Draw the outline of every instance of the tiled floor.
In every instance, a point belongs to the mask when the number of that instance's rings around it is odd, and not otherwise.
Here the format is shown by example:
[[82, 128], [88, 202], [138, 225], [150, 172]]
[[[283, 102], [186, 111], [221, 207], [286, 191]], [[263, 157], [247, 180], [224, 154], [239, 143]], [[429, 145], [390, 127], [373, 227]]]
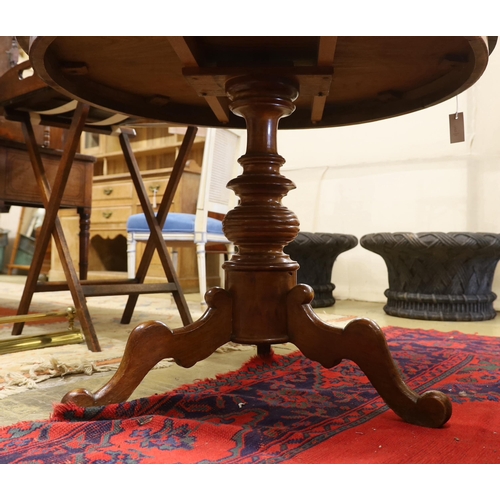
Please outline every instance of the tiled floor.
[[[111, 377], [110, 372], [88, 376], [76, 375], [66, 378], [64, 382], [48, 380], [39, 384], [38, 388], [14, 395], [0, 401], [0, 426], [9, 425], [19, 421], [45, 419], [49, 417], [53, 403], [60, 401], [61, 397], [69, 391], [81, 387], [94, 391], [106, 383]], [[239, 368], [247, 360], [255, 354], [255, 348], [245, 350], [222, 353], [215, 353], [208, 358], [187, 369], [176, 366], [151, 371], [132, 395], [131, 399], [164, 392], [178, 386]], [[437, 322], [412, 320], [392, 317], [385, 314], [380, 303], [349, 301], [337, 301], [334, 306], [320, 310], [327, 313], [339, 315], [350, 315], [372, 319], [382, 327], [391, 325], [412, 328], [434, 329], [441, 331], [457, 330], [466, 333], [500, 337], [500, 317], [484, 322]], [[294, 349], [288, 344], [281, 346], [275, 346], [275, 352], [285, 354]], [[195, 294], [186, 296], [189, 303], [197, 304], [199, 297]], [[0, 279], [6, 279], [0, 275]]]

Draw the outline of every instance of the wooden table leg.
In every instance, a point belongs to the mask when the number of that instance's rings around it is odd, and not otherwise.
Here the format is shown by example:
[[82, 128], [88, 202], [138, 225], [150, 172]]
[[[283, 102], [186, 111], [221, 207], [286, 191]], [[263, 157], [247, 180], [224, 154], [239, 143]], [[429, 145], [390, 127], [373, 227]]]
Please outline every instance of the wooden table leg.
[[[49, 185], [38, 149], [32, 127], [28, 117], [22, 124], [29, 155], [46, 212], [35, 248], [34, 255], [18, 309], [18, 314], [27, 314], [30, 306], [33, 294], [37, 288], [37, 282], [47, 247], [52, 235], [57, 248], [71, 295], [77, 311], [77, 315], [89, 349], [93, 351], [100, 351], [99, 343], [90, 316], [83, 291], [71, 258], [69, 250], [60, 221], [57, 215], [79, 141], [89, 109], [88, 105], [79, 103], [76, 110], [69, 130], [67, 143], [65, 147], [53, 186]], [[12, 331], [12, 335], [19, 335], [22, 331], [23, 323], [16, 323]]]
[[[187, 130], [177, 157], [165, 192], [160, 203], [157, 215], [153, 212], [144, 184], [127, 135], [123, 133], [120, 136], [120, 142], [139, 200], [150, 229], [150, 236], [146, 244], [144, 252], [136, 273], [135, 282], [143, 284], [155, 249], [157, 250], [166, 276], [169, 282], [175, 284], [176, 288], [172, 293], [184, 325], [192, 324], [192, 318], [175, 270], [162, 235], [162, 229], [171, 206], [198, 129], [190, 126]], [[138, 299], [139, 293], [134, 293], [129, 296], [121, 321], [125, 324], [129, 324]]]
[[358, 364], [391, 409], [407, 422], [430, 427], [441, 427], [451, 417], [451, 402], [445, 395], [436, 391], [429, 391], [420, 396], [406, 386], [393, 360], [382, 332], [374, 323], [366, 320], [355, 320], [342, 330], [321, 322], [309, 305], [313, 297], [312, 288], [295, 283], [298, 265], [283, 253], [284, 246], [292, 241], [300, 230], [298, 220], [292, 212], [281, 205], [281, 200], [294, 185], [278, 172], [285, 161], [277, 152], [277, 132], [279, 120], [295, 111], [293, 101], [298, 97], [298, 87], [294, 81], [260, 76], [235, 78], [227, 83], [226, 90], [232, 101], [231, 110], [246, 119], [248, 135], [247, 152], [239, 161], [244, 173], [228, 184], [240, 198], [240, 204], [227, 214], [223, 225], [225, 234], [239, 249], [225, 265], [227, 290], [213, 289], [208, 294], [208, 310], [201, 319], [189, 326], [172, 331], [160, 323], [148, 322], [136, 328], [128, 341], [122, 363], [111, 381], [94, 394], [83, 389], [67, 394], [63, 401], [89, 406], [125, 401], [151, 367], [165, 357], [173, 357], [180, 366], [189, 366], [209, 355], [215, 348], [226, 340], [247, 344], [255, 344], [263, 354], [275, 343], [292, 342], [308, 357], [330, 368], [347, 358]]
[[88, 264], [90, 240], [90, 225], [91, 209], [86, 207], [78, 207], [80, 233], [79, 234], [79, 277], [81, 281], [87, 279], [88, 275]]

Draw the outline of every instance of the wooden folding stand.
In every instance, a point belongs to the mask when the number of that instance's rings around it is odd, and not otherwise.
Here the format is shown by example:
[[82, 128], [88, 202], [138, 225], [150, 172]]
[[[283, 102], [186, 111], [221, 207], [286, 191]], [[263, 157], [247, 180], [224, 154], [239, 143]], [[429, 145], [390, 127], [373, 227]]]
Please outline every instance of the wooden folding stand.
[[[32, 297], [35, 292], [70, 290], [89, 349], [93, 351], [100, 351], [98, 341], [84, 297], [118, 295], [130, 295], [121, 322], [129, 324], [139, 295], [145, 293], [172, 293], [184, 325], [191, 323], [192, 319], [165, 243], [161, 235], [161, 229], [165, 221], [197, 131], [196, 127], [189, 127], [176, 161], [157, 215], [153, 211], [136, 161], [131, 148], [127, 129], [120, 132], [120, 140], [128, 167], [143, 210], [151, 230], [151, 235], [134, 279], [118, 280], [79, 280], [75, 270], [57, 213], [79, 139], [88, 111], [88, 106], [80, 103], [77, 108], [69, 132], [68, 140], [52, 190], [48, 183], [30, 122], [27, 118], [22, 124], [34, 171], [41, 193], [46, 212], [39, 238], [36, 243], [35, 252], [17, 314], [24, 314], [28, 312]], [[38, 277], [51, 235], [53, 236], [61, 261], [67, 282], [38, 282]], [[148, 268], [155, 249], [157, 249], [168, 283], [144, 283]], [[13, 330], [13, 336], [22, 333], [22, 323], [17, 323]]]
[[[172, 262], [161, 234], [162, 229], [179, 183], [197, 132], [197, 127], [188, 126], [156, 217], [149, 202], [148, 195], [128, 138], [136, 132], [129, 128], [116, 128], [124, 156], [139, 199], [150, 228], [151, 235], [135, 278], [120, 280], [87, 280], [85, 265], [78, 276], [73, 263], [58, 214], [82, 132], [86, 130], [96, 133], [112, 133], [112, 128], [95, 126], [95, 120], [87, 120], [92, 111], [102, 114], [104, 111], [73, 101], [52, 89], [35, 76], [23, 81], [16, 77], [29, 66], [28, 60], [9, 71], [0, 78], [0, 88], [3, 101], [1, 105], [7, 119], [20, 122], [30, 160], [46, 213], [36, 244], [32, 261], [17, 313], [21, 315], [27, 315], [34, 293], [70, 290], [87, 345], [91, 351], [101, 351], [86, 303], [86, 297], [97, 296], [130, 295], [121, 322], [129, 324], [139, 295], [146, 293], [172, 293], [184, 325], [190, 324], [192, 319]], [[45, 97], [50, 105], [58, 100], [65, 102], [59, 114], [52, 112], [38, 115], [43, 125], [68, 128], [67, 139], [53, 183], [50, 185], [34, 132], [30, 116], [34, 102], [38, 107]], [[39, 282], [38, 277], [52, 235], [54, 240], [66, 278], [66, 282]], [[155, 248], [157, 249], [168, 283], [144, 283]], [[24, 326], [23, 322], [14, 324], [12, 335], [21, 335]], [[81, 227], [86, 234], [83, 243], [88, 254], [89, 227]], [[67, 107], [72, 108], [72, 117], [68, 118]]]

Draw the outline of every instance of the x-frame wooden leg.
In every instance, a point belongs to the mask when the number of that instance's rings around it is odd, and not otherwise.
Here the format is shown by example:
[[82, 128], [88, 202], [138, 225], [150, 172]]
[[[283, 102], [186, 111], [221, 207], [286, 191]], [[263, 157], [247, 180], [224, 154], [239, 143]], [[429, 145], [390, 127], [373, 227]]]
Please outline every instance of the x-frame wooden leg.
[[[77, 311], [77, 315], [89, 349], [93, 351], [100, 351], [100, 346], [86, 304], [86, 300], [77, 274], [72, 261], [61, 223], [57, 215], [60, 205], [89, 109], [88, 105], [79, 102], [69, 129], [68, 138], [53, 185], [49, 184], [28, 115], [22, 123], [23, 131], [31, 162], [46, 212], [36, 244], [35, 250], [17, 314], [27, 314], [30, 306], [33, 295], [37, 288], [37, 281], [50, 240], [53, 236], [71, 295]], [[18, 335], [22, 333], [23, 323], [16, 323], [11, 334]]]
[[[28, 116], [22, 123], [23, 130], [31, 162], [46, 212], [39, 237], [36, 244], [35, 252], [17, 314], [27, 314], [34, 292], [42, 291], [70, 290], [80, 323], [89, 349], [93, 351], [100, 351], [99, 342], [86, 303], [86, 296], [115, 295], [130, 295], [122, 319], [122, 323], [129, 323], [140, 294], [164, 291], [172, 293], [184, 325], [190, 324], [192, 320], [187, 303], [161, 233], [162, 228], [167, 216], [197, 132], [197, 127], [189, 127], [183, 141], [157, 215], [155, 216], [125, 129], [120, 133], [120, 141], [125, 159], [139, 199], [150, 228], [151, 236], [148, 242], [135, 279], [116, 283], [87, 281], [87, 268], [81, 269], [80, 279], [74, 267], [60, 221], [57, 215], [78, 144], [88, 113], [88, 106], [80, 103], [77, 108], [68, 135], [68, 139], [54, 183], [52, 188], [47, 179], [30, 120]], [[66, 284], [56, 283], [41, 284], [37, 282], [45, 254], [52, 234], [56, 245], [66, 279]], [[162, 287], [157, 285], [150, 286], [144, 282], [155, 249], [157, 250], [169, 284]], [[90, 213], [80, 212], [80, 230], [88, 234]], [[88, 236], [80, 239], [80, 255], [88, 253]], [[11, 334], [21, 335], [24, 323], [16, 323]]]
[[[156, 248], [166, 276], [169, 282], [175, 283], [176, 288], [172, 293], [184, 325], [190, 324], [192, 319], [180, 285], [165, 243], [162, 237], [162, 230], [187, 161], [188, 156], [197, 132], [197, 127], [190, 126], [187, 130], [172, 171], [166, 190], [160, 203], [157, 215], [155, 216], [135, 158], [133, 154], [128, 136], [124, 132], [120, 136], [120, 142], [139, 200], [150, 229], [150, 237], [146, 243], [145, 250], [138, 267], [134, 280], [139, 284], [143, 284], [155, 249]], [[123, 314], [121, 323], [129, 324], [140, 292], [130, 294]]]

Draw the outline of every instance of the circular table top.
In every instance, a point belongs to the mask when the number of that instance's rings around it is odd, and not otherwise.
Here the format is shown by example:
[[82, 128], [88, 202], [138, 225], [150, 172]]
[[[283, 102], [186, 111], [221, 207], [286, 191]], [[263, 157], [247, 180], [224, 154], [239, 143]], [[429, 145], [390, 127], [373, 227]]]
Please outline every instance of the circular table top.
[[[244, 120], [230, 112], [224, 83], [232, 77], [246, 75], [294, 79], [298, 82], [300, 95], [295, 102], [296, 112], [280, 122], [280, 129], [320, 128], [361, 123], [397, 116], [428, 107], [448, 99], [474, 85], [486, 68], [490, 53], [496, 42], [496, 37], [423, 36], [419, 37], [202, 37], [101, 37], [60, 37], [30, 37], [29, 55], [36, 73], [44, 81], [64, 94], [106, 109], [133, 116], [175, 123], [214, 127], [246, 128]], [[29, 42], [25, 39], [19, 42], [27, 46]]]

